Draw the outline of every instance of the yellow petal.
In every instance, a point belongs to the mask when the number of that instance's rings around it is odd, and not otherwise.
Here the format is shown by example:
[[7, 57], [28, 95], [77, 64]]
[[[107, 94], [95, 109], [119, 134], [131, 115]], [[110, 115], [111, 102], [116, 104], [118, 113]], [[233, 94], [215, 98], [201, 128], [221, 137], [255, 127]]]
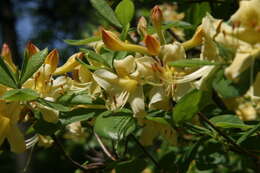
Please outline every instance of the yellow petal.
[[12, 125], [14, 126], [11, 126], [9, 131], [7, 135], [8, 142], [10, 143], [11, 149], [12, 152], [19, 153], [24, 152], [26, 149], [26, 147], [23, 134], [21, 132], [16, 125]]
[[2, 116], [0, 116], [0, 147], [3, 142], [6, 136], [10, 126], [9, 127], [10, 120], [9, 118]]

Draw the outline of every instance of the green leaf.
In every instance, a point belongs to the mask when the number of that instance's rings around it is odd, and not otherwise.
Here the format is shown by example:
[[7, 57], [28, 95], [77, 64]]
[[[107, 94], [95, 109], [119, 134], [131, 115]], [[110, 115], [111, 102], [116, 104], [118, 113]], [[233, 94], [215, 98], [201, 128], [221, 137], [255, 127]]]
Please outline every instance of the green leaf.
[[223, 128], [238, 128], [246, 130], [246, 129], [251, 128], [251, 126], [244, 124], [242, 120], [241, 120], [235, 115], [219, 115], [221, 116], [216, 116], [210, 119], [210, 120], [215, 126]]
[[94, 129], [96, 133], [102, 137], [103, 137], [115, 140], [120, 140], [124, 138], [129, 135], [129, 134], [135, 130], [135, 121], [132, 117], [131, 113], [125, 112], [121, 110], [117, 111], [119, 112], [114, 113], [110, 111], [107, 111], [103, 113], [98, 116], [95, 122]]
[[62, 127], [60, 121], [59, 121], [56, 123], [50, 123], [46, 121], [42, 118], [42, 117], [41, 115], [40, 119], [37, 120], [33, 127], [37, 133], [38, 133], [42, 135], [46, 135], [50, 136], [52, 135], [58, 130]]
[[70, 111], [70, 108], [58, 103], [53, 102], [45, 100], [41, 98], [40, 97], [37, 101], [41, 104], [48, 107], [55, 109], [59, 111], [66, 112]]
[[109, 5], [105, 0], [90, 0], [91, 3], [94, 8], [106, 19], [112, 24], [116, 26], [117, 27], [121, 28], [122, 26], [116, 17], [114, 12]]
[[20, 83], [21, 85], [29, 79], [41, 66], [43, 64], [46, 57], [48, 53], [48, 49], [46, 47], [45, 49], [35, 54], [30, 58], [28, 60], [27, 64], [23, 66], [22, 72], [20, 78]]
[[182, 157], [182, 158], [177, 161], [180, 163], [177, 163], [178, 167], [179, 168], [181, 169], [177, 171], [181, 173], [186, 173], [189, 168], [189, 167], [192, 162], [192, 160], [194, 160], [198, 152], [199, 147], [201, 146], [205, 139], [204, 138], [200, 138], [196, 143], [193, 143], [193, 145], [189, 147], [189, 148]]
[[192, 59], [185, 59], [183, 60], [179, 60], [171, 62], [168, 63], [168, 65], [176, 67], [199, 67], [207, 65], [219, 65], [219, 63], [211, 62], [206, 60]]
[[82, 45], [86, 45], [92, 42], [93, 42], [101, 40], [101, 37], [100, 37], [92, 36], [94, 37], [90, 37], [86, 39], [80, 40], [67, 40], [69, 39], [65, 40], [64, 41], [64, 42], [70, 45], [81, 46]]
[[125, 25], [120, 35], [120, 39], [123, 41], [125, 41], [127, 37], [128, 32], [130, 27], [130, 24], [129, 23]]
[[206, 92], [199, 90], [195, 89], [184, 96], [179, 100], [173, 109], [173, 115], [172, 117], [174, 122], [178, 124], [179, 123], [183, 123], [183, 122], [191, 120], [193, 117], [195, 115], [200, 111], [206, 106], [212, 103], [211, 98], [210, 100], [210, 95]]
[[145, 119], [156, 122], [157, 123], [168, 125], [170, 124], [163, 118], [161, 117], [158, 117], [146, 116]]
[[116, 15], [118, 19], [123, 26], [125, 26], [129, 23], [130, 23], [133, 17], [135, 9], [133, 2], [130, 0], [122, 0], [117, 6], [115, 10]]
[[260, 123], [259, 123], [252, 128], [246, 132], [237, 140], [237, 144], [241, 144], [243, 142], [252, 135], [260, 129]]
[[80, 121], [85, 121], [90, 119], [96, 116], [104, 111], [105, 110], [98, 109], [94, 109], [78, 108], [80, 109], [75, 109], [69, 112], [65, 112], [61, 113], [60, 117], [61, 123], [65, 126], [72, 123]]
[[15, 89], [5, 92], [3, 96], [2, 95], [2, 99], [9, 101], [29, 101], [37, 99], [39, 97], [38, 93], [31, 89], [25, 88], [23, 89]]
[[200, 24], [202, 20], [203, 16], [204, 18], [206, 14], [211, 12], [210, 4], [207, 2], [203, 2], [201, 3], [197, 3], [189, 4], [189, 8], [188, 9], [185, 13], [185, 17], [186, 21], [187, 21], [192, 24], [196, 26]]
[[[224, 73], [224, 71], [223, 69], [217, 72], [215, 78], [212, 83], [213, 88], [217, 91], [220, 96], [224, 98], [230, 98], [240, 96], [246, 93], [248, 90], [250, 86], [251, 81], [249, 80], [253, 79], [251, 78], [251, 74], [252, 76], [251, 69], [249, 68], [243, 72], [238, 76], [238, 80], [236, 83], [231, 80], [227, 79]], [[256, 60], [253, 72], [256, 73], [257, 70], [256, 70], [260, 63], [257, 61]], [[253, 78], [254, 80], [256, 75], [254, 74], [253, 73]]]
[[175, 27], [173, 28], [191, 29], [194, 27], [190, 24], [190, 23], [182, 21], [171, 21], [169, 22], [168, 22], [162, 26], [162, 29], [165, 30]]
[[9, 68], [4, 61], [2, 57], [0, 57], [0, 84], [2, 84], [9, 87], [13, 88], [17, 88], [17, 84], [16, 79], [14, 74]]
[[228, 61], [229, 60], [233, 60], [234, 56], [235, 58], [236, 49], [228, 47], [220, 43], [216, 42], [214, 42], [218, 50], [219, 54], [219, 56], [223, 58], [223, 59]]
[[91, 50], [85, 49], [80, 49], [81, 51], [85, 53], [86, 58], [88, 58], [96, 61], [108, 67], [112, 67], [111, 66], [109, 63], [107, 58], [102, 56], [103, 55], [98, 54], [95, 52]]
[[86, 64], [85, 62], [78, 58], [76, 58], [77, 61], [85, 67], [90, 70], [94, 70], [95, 72], [95, 70], [102, 69], [101, 67], [97, 67], [92, 65]]
[[92, 103], [92, 98], [85, 92], [76, 93], [72, 92], [68, 92], [70, 93], [67, 93], [61, 96], [57, 99], [57, 102], [62, 104], [65, 105], [70, 105], [87, 104], [92, 104], [93, 102]]

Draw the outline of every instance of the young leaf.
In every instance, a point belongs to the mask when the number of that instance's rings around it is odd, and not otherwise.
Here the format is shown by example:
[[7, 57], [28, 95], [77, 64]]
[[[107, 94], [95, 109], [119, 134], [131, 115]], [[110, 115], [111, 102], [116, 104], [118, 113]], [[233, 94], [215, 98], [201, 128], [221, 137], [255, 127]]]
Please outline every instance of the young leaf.
[[82, 45], [86, 45], [92, 42], [98, 41], [101, 40], [101, 37], [92, 36], [94, 37], [90, 37], [86, 39], [82, 40], [64, 40], [64, 42], [70, 45], [81, 46]]
[[14, 89], [6, 92], [2, 97], [2, 99], [9, 101], [29, 101], [37, 99], [39, 97], [38, 93], [37, 93], [33, 90], [28, 88], [24, 88], [22, 89]]
[[195, 115], [200, 111], [206, 106], [212, 103], [212, 102], [210, 99], [210, 95], [206, 92], [199, 90], [197, 90], [195, 89], [184, 96], [178, 101], [176, 105], [173, 109], [173, 115], [172, 117], [174, 122], [178, 124], [178, 123], [182, 123], [182, 122], [191, 120], [193, 117]]
[[130, 27], [130, 24], [129, 23], [125, 25], [120, 35], [120, 39], [123, 41], [125, 41], [127, 37], [128, 32]]
[[133, 17], [135, 9], [133, 2], [130, 0], [122, 0], [117, 6], [115, 12], [118, 19], [123, 26], [125, 26], [129, 23], [130, 23]]
[[94, 60], [108, 67], [110, 67], [110, 66], [106, 59], [102, 56], [98, 54], [91, 50], [85, 49], [80, 49], [81, 51], [85, 53], [86, 57]]
[[226, 78], [223, 70], [218, 71], [212, 83], [213, 88], [217, 91], [220, 96], [224, 98], [230, 98], [240, 96], [246, 93], [248, 90], [250, 86], [250, 75], [251, 75], [250, 71], [251, 71], [249, 67], [247, 70], [240, 74], [238, 82], [234, 83], [233, 81]]
[[178, 67], [199, 67], [207, 65], [217, 65], [220, 63], [211, 62], [206, 60], [192, 59], [187, 59], [183, 60], [179, 60], [167, 63], [171, 66]]
[[249, 137], [252, 135], [260, 129], [260, 123], [259, 123], [252, 128], [246, 132], [238, 139], [236, 143], [239, 144], [240, 144], [244, 141]]
[[69, 92], [71, 93], [67, 93], [61, 96], [57, 99], [57, 102], [62, 104], [65, 105], [70, 105], [87, 104], [92, 104], [92, 98], [85, 92], [77, 93]]
[[61, 113], [60, 118], [62, 125], [66, 126], [67, 125], [76, 122], [81, 121], [85, 121], [90, 119], [96, 116], [104, 111], [105, 110], [97, 109], [99, 110], [94, 109], [78, 108], [80, 109], [75, 109], [69, 112], [65, 112]]
[[114, 113], [110, 111], [106, 111], [98, 116], [95, 122], [94, 129], [96, 133], [102, 137], [103, 137], [115, 140], [120, 140], [127, 136], [132, 132], [135, 130], [135, 122], [131, 115], [128, 113], [120, 111], [116, 113]]
[[22, 71], [20, 78], [20, 83], [21, 85], [29, 79], [41, 66], [43, 64], [46, 57], [48, 53], [48, 49], [46, 47], [45, 49], [35, 54], [29, 59], [28, 60], [27, 64], [24, 66], [24, 70], [23, 68]]
[[105, 0], [90, 0], [91, 3], [94, 8], [106, 19], [112, 24], [116, 26], [117, 27], [121, 28], [122, 27], [120, 23], [116, 17], [114, 12], [109, 5]]
[[221, 116], [216, 116], [210, 119], [210, 120], [215, 126], [223, 128], [238, 128], [246, 130], [246, 129], [251, 128], [251, 126], [244, 124], [242, 120], [241, 120], [235, 115], [219, 115]]
[[41, 98], [40, 97], [37, 101], [41, 104], [48, 107], [55, 109], [59, 111], [66, 112], [70, 111], [70, 108], [58, 103], [53, 102], [45, 100]]
[[4, 62], [2, 57], [0, 57], [0, 84], [2, 84], [9, 87], [13, 88], [17, 88], [17, 85], [15, 75], [13, 73], [5, 63], [6, 62]]

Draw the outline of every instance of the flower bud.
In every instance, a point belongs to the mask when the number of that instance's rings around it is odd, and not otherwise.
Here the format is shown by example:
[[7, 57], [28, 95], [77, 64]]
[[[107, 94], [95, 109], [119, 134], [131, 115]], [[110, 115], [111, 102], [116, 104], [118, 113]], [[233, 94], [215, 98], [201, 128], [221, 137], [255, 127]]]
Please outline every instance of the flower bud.
[[163, 14], [159, 6], [157, 5], [152, 9], [151, 14], [151, 16], [152, 22], [155, 28], [157, 29], [161, 28], [161, 27], [163, 20]]
[[30, 43], [27, 43], [25, 51], [26, 51], [26, 55], [27, 53], [29, 58], [30, 57], [36, 53], [40, 51], [38, 47], [36, 47], [32, 42], [28, 42]]
[[145, 47], [133, 44], [127, 43], [122, 41], [113, 33], [109, 31], [103, 30], [102, 31], [102, 39], [105, 45], [110, 49], [116, 51], [127, 51], [138, 52], [144, 54], [149, 54], [148, 50]]
[[16, 67], [12, 60], [12, 58], [11, 51], [9, 47], [5, 42], [2, 47], [1, 55], [5, 61], [12, 70], [12, 71], [16, 71]]
[[123, 50], [125, 50], [125, 43], [123, 42], [112, 32], [104, 30], [102, 30], [102, 39], [107, 48], [111, 49], [112, 50], [118, 51]]
[[154, 37], [150, 35], [146, 35], [145, 39], [144, 40], [146, 46], [148, 50], [151, 55], [155, 55], [155, 56], [159, 54], [160, 52], [160, 42]]
[[76, 59], [78, 58], [81, 59], [84, 57], [84, 53], [80, 52], [78, 53], [77, 53], [71, 56], [64, 65], [56, 69], [56, 72], [55, 70], [54, 75], [58, 75], [66, 73], [71, 71], [76, 67], [79, 65], [79, 64]]
[[58, 64], [59, 58], [59, 54], [57, 50], [55, 49], [51, 51], [48, 55], [45, 60], [45, 64], [49, 64], [51, 68], [50, 71], [51, 69], [51, 73], [53, 73], [56, 69]]
[[147, 34], [147, 22], [145, 18], [145, 17], [142, 16], [139, 20], [137, 26], [137, 31], [140, 36], [145, 37]]

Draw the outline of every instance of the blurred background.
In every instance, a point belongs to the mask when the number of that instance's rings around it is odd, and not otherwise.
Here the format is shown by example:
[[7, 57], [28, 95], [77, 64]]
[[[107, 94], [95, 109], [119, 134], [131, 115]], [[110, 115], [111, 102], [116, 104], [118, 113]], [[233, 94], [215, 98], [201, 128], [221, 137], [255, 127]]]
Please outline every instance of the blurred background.
[[[68, 39], [84, 39], [91, 35], [100, 25], [105, 26], [109, 24], [105, 21], [91, 5], [89, 0], [0, 0], [0, 45], [7, 43], [11, 48], [14, 60], [17, 65], [21, 65], [23, 52], [27, 42], [31, 41], [41, 49], [47, 47], [51, 49], [57, 48], [60, 53], [61, 59], [64, 61], [72, 54], [78, 51], [78, 47], [66, 44], [63, 40]], [[140, 16], [149, 16], [151, 8], [157, 4], [165, 4], [178, 6], [177, 13], [183, 13], [183, 20], [190, 23], [195, 26], [199, 25], [203, 16], [208, 12], [217, 18], [221, 18], [227, 20], [234, 12], [238, 7], [238, 1], [232, 0], [133, 0], [136, 8], [136, 16], [131, 25], [134, 27], [137, 21]], [[47, 149], [41, 148], [34, 149], [33, 154], [28, 153], [17, 155], [5, 151], [0, 154], [0, 173], [14, 173], [22, 172], [26, 167], [26, 172], [30, 173], [35, 172], [39, 173], [70, 172], [74, 172], [75, 169], [64, 159], [56, 148], [52, 147]], [[84, 141], [78, 142], [66, 141], [65, 146], [74, 159], [82, 163], [86, 160], [86, 152], [90, 152], [89, 147]], [[121, 1], [119, 0], [108, 0], [113, 9]], [[185, 39], [188, 39], [192, 34], [194, 30], [190, 30], [190, 34], [185, 34]], [[92, 154], [96, 155], [100, 154], [97, 149]], [[32, 162], [27, 166], [28, 157]]]

